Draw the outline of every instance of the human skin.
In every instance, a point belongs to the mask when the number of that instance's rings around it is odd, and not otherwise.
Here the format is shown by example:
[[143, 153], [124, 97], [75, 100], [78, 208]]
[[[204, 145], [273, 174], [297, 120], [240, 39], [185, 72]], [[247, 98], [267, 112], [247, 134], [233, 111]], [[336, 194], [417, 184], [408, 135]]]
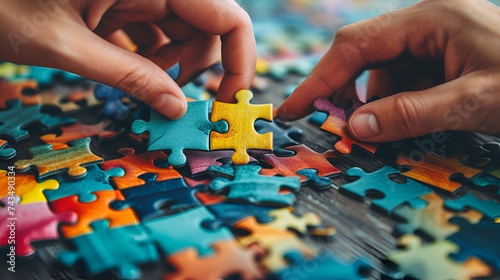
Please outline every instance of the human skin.
[[348, 133], [360, 140], [370, 142], [386, 142], [409, 138], [445, 130], [475, 131], [500, 136], [500, 8], [485, 0], [425, 0], [415, 5], [343, 27], [338, 31], [331, 47], [316, 66], [310, 75], [278, 109], [278, 117], [285, 120], [296, 120], [313, 112], [312, 104], [317, 97], [333, 98], [335, 104], [352, 98], [356, 93], [354, 79], [364, 70], [370, 70], [367, 99], [374, 95], [383, 97], [366, 105], [355, 111], [348, 120]]
[[[171, 119], [182, 117], [187, 108], [186, 99], [179, 86], [184, 84], [221, 58], [225, 73], [217, 97], [219, 101], [234, 102], [233, 96], [236, 91], [250, 87], [254, 75], [256, 60], [256, 48], [250, 17], [234, 0], [31, 0], [0, 0], [0, 55], [0, 59], [17, 63], [62, 69], [117, 88], [137, 97]], [[122, 34], [127, 34], [138, 47], [137, 54], [116, 45], [123, 45]], [[164, 71], [179, 61], [181, 68], [177, 84]]]

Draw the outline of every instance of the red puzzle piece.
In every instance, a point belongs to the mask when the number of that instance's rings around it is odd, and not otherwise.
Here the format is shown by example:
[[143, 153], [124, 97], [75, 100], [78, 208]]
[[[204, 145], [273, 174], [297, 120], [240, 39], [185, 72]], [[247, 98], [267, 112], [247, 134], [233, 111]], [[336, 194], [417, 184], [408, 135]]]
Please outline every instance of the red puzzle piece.
[[0, 109], [5, 109], [7, 108], [5, 104], [7, 100], [14, 99], [20, 99], [23, 105], [35, 105], [41, 103], [41, 99], [39, 95], [23, 95], [22, 93], [23, 89], [36, 89], [38, 85], [36, 81], [32, 80], [29, 80], [21, 82], [8, 82], [4, 80], [0, 80]]
[[99, 165], [105, 171], [115, 167], [119, 167], [125, 169], [125, 175], [121, 177], [113, 177], [112, 179], [118, 188], [122, 189], [145, 184], [144, 180], [138, 178], [139, 175], [146, 173], [153, 173], [158, 175], [155, 181], [162, 181], [182, 177], [171, 165], [165, 168], [161, 168], [154, 165], [154, 161], [158, 159], [163, 159], [167, 160], [169, 158], [163, 152], [157, 151], [153, 151], [141, 154], [135, 154], [135, 150], [130, 148], [122, 148], [117, 151], [125, 157], [104, 162]]
[[[9, 245], [9, 237], [12, 234], [9, 225], [15, 222], [15, 252], [17, 256], [25, 256], [34, 253], [34, 249], [30, 243], [34, 241], [54, 239], [59, 239], [59, 234], [57, 228], [59, 223], [73, 223], [77, 220], [77, 215], [70, 211], [62, 211], [56, 214], [52, 212], [46, 202], [23, 204], [18, 204], [21, 199], [17, 196], [6, 196], [1, 201], [7, 206], [0, 209], [0, 246]], [[13, 216], [10, 213], [9, 207], [15, 208]], [[18, 218], [15, 220], [8, 220], [11, 218]]]
[[60, 213], [68, 211], [74, 211], [78, 216], [78, 220], [76, 224], [72, 225], [66, 225], [61, 227], [62, 232], [66, 238], [71, 238], [91, 232], [92, 232], [92, 228], [89, 225], [94, 221], [104, 219], [109, 220], [109, 227], [115, 227], [136, 224], [140, 222], [132, 209], [128, 208], [121, 210], [117, 210], [111, 209], [109, 205], [111, 201], [118, 200], [125, 200], [119, 190], [115, 190], [113, 191], [99, 191], [92, 193], [97, 196], [97, 200], [90, 202], [78, 202], [78, 196], [70, 196], [52, 201], [50, 203], [55, 213]]
[[332, 104], [325, 98], [317, 98], [314, 103], [316, 110], [324, 112], [328, 114], [327, 120], [322, 124], [321, 129], [331, 132], [341, 137], [342, 139], [335, 143], [335, 149], [343, 154], [350, 154], [353, 144], [363, 148], [374, 154], [378, 146], [378, 144], [367, 143], [356, 140], [348, 133], [347, 126], [347, 121], [350, 115], [358, 108], [365, 104], [356, 99], [353, 99], [353, 104], [351, 108], [347, 109], [338, 108]]

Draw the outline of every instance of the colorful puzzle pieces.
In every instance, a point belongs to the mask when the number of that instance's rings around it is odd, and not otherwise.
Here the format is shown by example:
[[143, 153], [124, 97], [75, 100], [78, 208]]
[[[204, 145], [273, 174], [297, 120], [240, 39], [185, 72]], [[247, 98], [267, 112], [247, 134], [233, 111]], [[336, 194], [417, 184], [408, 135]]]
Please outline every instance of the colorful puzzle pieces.
[[8, 172], [0, 169], [0, 184], [5, 187], [0, 189], [0, 198], [9, 195], [10, 193], [14, 193], [21, 198], [20, 204], [23, 204], [39, 202], [48, 202], [43, 192], [46, 190], [55, 190], [59, 188], [59, 182], [55, 180], [47, 180], [40, 183], [36, 181], [34, 176], [30, 174], [16, 174], [14, 178], [15, 184], [11, 190], [6, 186], [9, 186], [9, 179]]
[[450, 181], [452, 175], [456, 175], [461, 172], [465, 178], [471, 178], [479, 174], [481, 170], [468, 167], [462, 164], [461, 161], [465, 159], [461, 154], [453, 156], [455, 157], [448, 158], [432, 153], [426, 155], [419, 161], [415, 161], [407, 155], [401, 154], [397, 161], [398, 164], [412, 166], [411, 170], [402, 173], [403, 175], [436, 187], [445, 192], [452, 194], [456, 192], [460, 188], [461, 184], [457, 182]]
[[40, 96], [35, 94], [31, 95], [25, 95], [22, 93], [24, 89], [28, 89], [35, 90], [38, 86], [35, 80], [31, 80], [15, 82], [9, 82], [0, 79], [0, 109], [7, 109], [6, 103], [8, 100], [15, 99], [20, 99], [24, 106], [41, 104]]
[[102, 84], [97, 84], [94, 88], [94, 95], [97, 100], [105, 100], [104, 106], [102, 110], [103, 115], [115, 119], [121, 119], [125, 118], [127, 113], [132, 109], [132, 105], [127, 103], [126, 101], [131, 99], [132, 97], [126, 93], [118, 89]]
[[328, 114], [328, 117], [320, 128], [340, 136], [342, 139], [335, 143], [335, 149], [343, 154], [350, 154], [353, 144], [358, 146], [372, 153], [376, 152], [378, 145], [361, 142], [352, 138], [352, 137], [347, 130], [347, 121], [350, 116], [355, 110], [363, 105], [359, 100], [353, 98], [353, 103], [351, 109], [345, 109], [339, 108], [333, 105], [325, 98], [317, 98], [314, 103], [316, 110], [324, 112]]
[[[279, 192], [282, 187], [297, 192], [300, 188], [300, 181], [298, 177], [269, 177], [258, 174], [261, 169], [261, 166], [251, 165], [234, 165], [232, 171], [233, 178], [231, 181], [225, 178], [221, 177], [214, 179], [209, 185], [210, 188], [218, 193], [229, 190], [227, 197], [228, 200], [244, 201], [254, 204], [283, 205], [292, 205], [295, 200], [295, 195], [290, 193], [284, 194]], [[211, 170], [221, 170], [221, 173], [227, 172], [228, 166], [221, 167], [215, 166], [208, 169]]]
[[75, 140], [68, 142], [70, 148], [53, 151], [50, 144], [30, 148], [29, 151], [33, 158], [28, 160], [19, 160], [15, 162], [15, 167], [22, 172], [25, 172], [34, 166], [38, 171], [38, 178], [41, 179], [51, 175], [63, 172], [67, 170], [68, 175], [76, 179], [84, 177], [87, 173], [86, 166], [102, 162], [102, 158], [95, 155], [91, 152], [89, 146], [91, 141], [89, 137], [81, 139]]
[[0, 159], [3, 160], [7, 160], [12, 158], [16, 156], [16, 150], [8, 147], [8, 142], [4, 140], [0, 139]]
[[489, 200], [485, 201], [478, 198], [471, 193], [466, 194], [466, 195], [455, 200], [448, 200], [445, 202], [445, 206], [453, 210], [457, 211], [461, 211], [467, 209], [473, 209], [480, 212], [490, 219], [494, 220], [500, 218], [500, 203], [494, 200]]
[[479, 189], [484, 190], [491, 189], [495, 191], [499, 196], [500, 194], [500, 168], [493, 171], [483, 175], [474, 179], [473, 178], [473, 182]]
[[183, 150], [188, 149], [209, 150], [210, 131], [216, 131], [223, 133], [228, 131], [227, 122], [218, 120], [213, 122], [208, 121], [209, 101], [197, 101], [195, 102], [189, 102], [187, 112], [182, 118], [175, 120], [170, 120], [153, 110], [151, 112], [151, 117], [149, 123], [141, 120], [135, 120], [132, 126], [132, 131], [136, 134], [140, 134], [149, 131], [149, 144], [148, 151], [157, 150], [170, 150], [172, 151], [168, 159], [170, 164], [177, 166], [181, 166], [185, 164], [186, 160]]
[[0, 62], [0, 77], [8, 80], [12, 80], [17, 78], [19, 76], [25, 76], [29, 71], [29, 66], [24, 65], [20, 65], [8, 62]]
[[232, 149], [236, 151], [231, 158], [232, 162], [236, 164], [245, 164], [249, 162], [249, 156], [246, 151], [248, 149], [259, 149], [272, 150], [273, 144], [273, 135], [271, 132], [264, 134], [258, 134], [254, 127], [254, 122], [258, 119], [272, 120], [273, 114], [272, 104], [258, 105], [252, 105], [249, 103], [253, 96], [251, 92], [247, 90], [240, 90], [234, 96], [239, 103], [235, 104], [224, 103], [215, 101], [213, 104], [211, 119], [213, 123], [224, 119], [229, 125], [229, 130], [224, 134], [217, 132], [211, 132], [210, 137], [210, 150], [227, 149]]
[[273, 152], [280, 156], [292, 156], [294, 153], [288, 150], [283, 149], [289, 146], [299, 145], [299, 143], [292, 138], [298, 138], [302, 136], [303, 131], [297, 128], [293, 128], [286, 124], [278, 120], [275, 120], [271, 123], [266, 121], [260, 120], [255, 121], [255, 128], [258, 133], [263, 134], [270, 132], [274, 133], [273, 134]]

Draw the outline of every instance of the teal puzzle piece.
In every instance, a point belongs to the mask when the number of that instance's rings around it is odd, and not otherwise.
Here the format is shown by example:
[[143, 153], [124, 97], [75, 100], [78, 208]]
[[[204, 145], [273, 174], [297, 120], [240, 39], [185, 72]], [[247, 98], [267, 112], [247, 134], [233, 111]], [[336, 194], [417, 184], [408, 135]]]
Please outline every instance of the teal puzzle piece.
[[460, 198], [455, 200], [449, 200], [445, 201], [445, 206], [453, 210], [458, 211], [467, 210], [464, 208], [471, 208], [480, 212], [484, 215], [493, 220], [494, 219], [500, 218], [500, 203], [493, 200], [489, 200], [485, 201], [478, 198], [471, 193], [470, 193]]

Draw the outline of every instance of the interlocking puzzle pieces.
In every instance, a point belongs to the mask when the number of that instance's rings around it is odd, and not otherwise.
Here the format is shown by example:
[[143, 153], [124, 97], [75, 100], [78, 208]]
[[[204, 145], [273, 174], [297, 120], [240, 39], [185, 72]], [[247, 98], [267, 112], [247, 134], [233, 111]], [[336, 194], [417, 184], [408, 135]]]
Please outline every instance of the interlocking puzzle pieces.
[[210, 221], [204, 224], [205, 227], [210, 228], [218, 228], [222, 225], [231, 226], [244, 219], [251, 216], [256, 218], [258, 222], [265, 223], [272, 222], [274, 218], [268, 214], [274, 208], [258, 206], [241, 204], [225, 203], [215, 203], [217, 204], [208, 205], [207, 208], [209, 210], [217, 217], [217, 220]]
[[109, 182], [109, 177], [119, 177], [124, 175], [124, 170], [120, 168], [114, 168], [103, 172], [96, 164], [91, 166], [87, 167], [87, 175], [80, 179], [74, 180], [60, 176], [53, 176], [55, 181], [59, 182], [60, 186], [57, 190], [46, 190], [44, 193], [48, 200], [51, 201], [70, 196], [78, 196], [78, 202], [92, 202], [97, 198], [94, 192], [101, 191], [109, 191], [114, 189]]
[[40, 105], [26, 106], [27, 107], [21, 106], [21, 100], [16, 99], [7, 101], [7, 105], [8, 109], [0, 112], [0, 118], [2, 122], [0, 125], [0, 134], [12, 138], [16, 143], [28, 137], [28, 132], [23, 129], [35, 123], [39, 123], [46, 128], [51, 129], [57, 127], [57, 126], [74, 122], [74, 119], [66, 118], [52, 117], [46, 114], [40, 113]]
[[459, 231], [459, 227], [453, 224], [449, 223], [450, 218], [457, 216], [464, 217], [472, 223], [476, 223], [480, 221], [483, 215], [477, 211], [471, 210], [455, 213], [444, 208], [445, 201], [435, 193], [430, 193], [419, 197], [427, 202], [427, 205], [423, 208], [419, 209], [415, 209], [410, 206], [405, 206], [394, 212], [394, 215], [405, 220], [405, 222], [397, 225], [394, 232], [398, 235], [415, 233], [416, 231], [420, 231], [436, 240], [443, 240], [455, 232]]
[[162, 181], [156, 181], [157, 174], [146, 173], [139, 176], [139, 178], [145, 181], [144, 185], [122, 189], [121, 192], [125, 199], [114, 201], [110, 204], [111, 208], [120, 210], [130, 206], [141, 220], [148, 220], [163, 215], [169, 211], [177, 211], [200, 206], [202, 206], [194, 194], [200, 190], [196, 187], [190, 187], [186, 185], [183, 178], [178, 178]]
[[266, 163], [275, 168], [271, 169], [262, 169], [261, 174], [268, 176], [273, 176], [277, 174], [287, 177], [300, 176], [300, 181], [310, 185], [317, 190], [324, 190], [330, 187], [331, 180], [323, 176], [342, 173], [327, 160], [330, 158], [338, 158], [339, 156], [335, 151], [327, 151], [323, 153], [317, 153], [304, 145], [298, 145], [285, 148], [285, 150], [292, 152], [295, 156], [285, 157], [281, 157], [271, 154], [266, 154], [262, 156], [261, 161]]
[[91, 223], [90, 226], [92, 232], [70, 239], [70, 242], [77, 248], [73, 251], [62, 251], [57, 256], [58, 260], [66, 266], [74, 266], [79, 260], [84, 263], [87, 273], [92, 276], [112, 270], [116, 271], [116, 276], [120, 279], [139, 279], [142, 273], [138, 266], [140, 264], [154, 262], [160, 258], [154, 245], [141, 225], [132, 225], [110, 229], [108, 220], [99, 220]]
[[462, 262], [469, 257], [474, 256], [480, 259], [497, 270], [500, 270], [500, 244], [497, 239], [500, 235], [500, 223], [496, 223], [485, 218], [482, 219], [479, 223], [471, 224], [465, 219], [461, 217], [455, 217], [449, 220], [450, 222], [460, 226], [461, 230], [448, 238], [448, 240], [460, 246], [460, 250], [451, 255], [451, 257]]
[[149, 142], [148, 151], [157, 150], [170, 150], [172, 151], [168, 159], [169, 163], [175, 166], [183, 166], [186, 162], [186, 158], [182, 151], [185, 149], [209, 150], [210, 134], [211, 131], [217, 131], [223, 133], [228, 132], [228, 123], [225, 121], [220, 121], [212, 122], [208, 120], [209, 101], [196, 101], [188, 103], [188, 108], [185, 115], [181, 118], [176, 120], [171, 120], [161, 115], [154, 110], [151, 110], [151, 117], [149, 123], [142, 120], [136, 120], [132, 125], [132, 131], [136, 134], [140, 134], [149, 131]]
[[[30, 242], [51, 239], [59, 239], [59, 234], [57, 228], [59, 223], [72, 223], [76, 221], [77, 217], [73, 212], [68, 211], [57, 213], [53, 213], [49, 208], [48, 204], [44, 202], [24, 204], [19, 204], [20, 197], [8, 195], [0, 200], [6, 206], [0, 209], [0, 247], [12, 243], [11, 239], [15, 239], [15, 252], [17, 256], [26, 256], [34, 253], [34, 249]], [[16, 218], [12, 221], [10, 218]], [[11, 210], [13, 207], [15, 210]]]
[[174, 215], [162, 217], [157, 219], [146, 221], [142, 223], [146, 228], [150, 236], [159, 247], [164, 254], [169, 255], [177, 253], [188, 248], [195, 248], [200, 256], [205, 256], [214, 252], [211, 246], [215, 243], [234, 239], [228, 228], [223, 227], [209, 230], [202, 226], [204, 222], [216, 219], [217, 218], [204, 207], [198, 207]]
[[7, 109], [6, 102], [12, 99], [18, 99], [22, 101], [22, 105], [26, 106], [31, 105], [36, 105], [41, 103], [40, 96], [35, 94], [31, 95], [27, 95], [23, 94], [23, 90], [28, 89], [35, 90], [38, 86], [35, 80], [31, 80], [15, 82], [9, 82], [0, 79], [0, 109]]
[[244, 164], [248, 163], [250, 158], [246, 150], [249, 149], [257, 149], [272, 150], [273, 146], [273, 136], [272, 132], [264, 134], [258, 134], [254, 127], [254, 122], [258, 119], [263, 119], [272, 121], [273, 113], [272, 104], [256, 105], [252, 105], [249, 103], [253, 96], [251, 92], [247, 90], [240, 90], [234, 96], [239, 103], [235, 104], [224, 103], [215, 101], [213, 104], [211, 119], [213, 123], [224, 119], [229, 125], [229, 130], [224, 134], [217, 132], [210, 132], [210, 150], [227, 149], [232, 149], [236, 151], [231, 158], [232, 162], [236, 164]]
[[14, 178], [13, 176], [7, 176], [10, 174], [4, 170], [0, 170], [0, 184], [5, 187], [0, 188], [0, 198], [12, 194], [18, 195], [21, 199], [20, 204], [23, 204], [39, 202], [48, 202], [43, 192], [47, 190], [55, 190], [59, 188], [59, 182], [55, 180], [47, 180], [43, 182], [38, 183], [33, 175], [29, 174], [15, 174], [15, 180], [15, 184], [13, 188], [9, 189], [10, 183], [9, 185], [10, 178]]
[[143, 185], [146, 182], [138, 177], [142, 174], [149, 173], [153, 173], [157, 174], [156, 180], [161, 181], [178, 178], [182, 176], [171, 166], [163, 167], [159, 167], [154, 163], [166, 162], [168, 158], [163, 152], [157, 151], [153, 151], [140, 154], [135, 154], [135, 150], [130, 148], [123, 148], [118, 150], [118, 153], [123, 154], [122, 158], [106, 161], [100, 164], [101, 168], [106, 171], [116, 167], [122, 168], [125, 172], [124, 176], [111, 178], [119, 189], [123, 189], [135, 186]]
[[94, 95], [97, 100], [105, 100], [104, 106], [102, 110], [103, 115], [115, 119], [120, 119], [124, 118], [129, 111], [134, 107], [131, 101], [133, 97], [123, 91], [104, 84], [97, 84], [94, 88]]
[[273, 134], [273, 152], [280, 156], [292, 156], [294, 153], [283, 148], [300, 144], [294, 140], [302, 136], [303, 131], [297, 128], [293, 128], [281, 121], [275, 120], [271, 123], [266, 121], [260, 120], [255, 121], [255, 128], [258, 133], [263, 134], [270, 132], [274, 133]]
[[384, 196], [381, 198], [374, 198], [371, 205], [380, 210], [390, 213], [392, 212], [405, 203], [409, 204], [414, 208], [425, 208], [426, 202], [419, 197], [432, 192], [429, 188], [411, 179], [407, 179], [404, 184], [399, 183], [391, 179], [391, 174], [401, 174], [398, 170], [388, 166], [385, 166], [371, 173], [365, 173], [362, 169], [355, 167], [348, 169], [346, 173], [350, 176], [356, 176], [360, 177], [358, 180], [341, 186], [340, 189], [356, 195], [360, 197], [364, 197], [372, 193]]
[[44, 107], [48, 107], [55, 108], [58, 112], [63, 113], [74, 112], [82, 108], [76, 103], [70, 100], [69, 100], [68, 96], [66, 92], [54, 91], [53, 89], [49, 89], [39, 93], [40, 99], [41, 99], [41, 103]]
[[60, 213], [68, 211], [75, 212], [78, 216], [78, 221], [73, 225], [67, 225], [61, 226], [61, 230], [66, 238], [72, 238], [92, 232], [90, 225], [93, 221], [104, 219], [109, 220], [110, 227], [118, 227], [127, 225], [138, 224], [139, 221], [132, 209], [116, 210], [110, 208], [109, 205], [113, 200], [123, 200], [123, 197], [119, 191], [109, 190], [111, 191], [98, 191], [94, 193], [97, 198], [93, 201], [89, 202], [78, 202], [78, 196], [68, 196], [50, 202], [51, 206], [55, 213]]
[[66, 127], [61, 127], [62, 133], [58, 136], [55, 134], [49, 134], [41, 136], [40, 139], [46, 143], [52, 145], [52, 150], [56, 150], [63, 149], [69, 147], [64, 143], [82, 138], [88, 137], [97, 136], [101, 139], [110, 138], [116, 135], [118, 133], [115, 131], [110, 131], [105, 129], [113, 122], [109, 121], [103, 121], [96, 124], [88, 125], [80, 123], [76, 123], [70, 126]]
[[347, 129], [347, 121], [350, 116], [355, 110], [363, 105], [363, 103], [355, 98], [353, 99], [353, 103], [351, 109], [345, 109], [339, 108], [330, 103], [327, 98], [319, 98], [314, 101], [314, 106], [316, 110], [327, 113], [328, 117], [321, 127], [321, 129], [331, 132], [342, 138], [341, 140], [335, 143], [335, 149], [343, 154], [350, 154], [353, 145], [358, 146], [374, 154], [379, 146], [376, 144], [365, 143], [354, 139], [349, 133]]
[[167, 261], [176, 268], [176, 272], [165, 276], [164, 280], [204, 279], [209, 280], [218, 280], [230, 276], [239, 275], [239, 279], [245, 280], [260, 279], [264, 277], [263, 269], [258, 264], [257, 259], [265, 255], [265, 251], [257, 245], [253, 244], [248, 247], [244, 247], [234, 240], [228, 240], [215, 243], [211, 246], [215, 253], [213, 256], [200, 257], [194, 248], [189, 248], [178, 253], [167, 257]]
[[469, 179], [479, 174], [482, 171], [480, 170], [465, 166], [460, 162], [467, 158], [461, 154], [457, 154], [450, 158], [448, 158], [432, 153], [424, 155], [419, 161], [412, 159], [409, 155], [401, 154], [397, 160], [397, 163], [401, 165], [408, 165], [412, 167], [412, 169], [401, 174], [436, 187], [449, 194], [454, 194], [461, 186], [461, 184], [450, 180], [454, 175], [463, 174], [464, 177]]
[[342, 280], [367, 280], [371, 269], [370, 264], [362, 259], [358, 259], [350, 263], [347, 262], [341, 259], [332, 252], [324, 253], [314, 258], [305, 259], [298, 252], [289, 252], [284, 255], [284, 258], [290, 263], [290, 267], [275, 273], [275, 279], [292, 279], [295, 277], [300, 277], [300, 279], [329, 280], [335, 279]]
[[493, 220], [500, 218], [500, 204], [494, 200], [483, 200], [478, 198], [471, 193], [459, 198], [455, 200], [448, 200], [445, 202], [445, 206], [450, 209], [457, 211], [460, 211], [468, 209], [472, 209], [476, 210], [480, 212], [490, 219]]
[[488, 276], [492, 273], [491, 268], [476, 258], [472, 258], [464, 259], [463, 262], [457, 262], [449, 258], [449, 254], [459, 251], [459, 247], [449, 241], [443, 240], [428, 244], [422, 244], [421, 240], [418, 236], [410, 235], [406, 235], [399, 239], [400, 244], [406, 246], [406, 249], [399, 250], [388, 253], [387, 258], [392, 262], [398, 265], [398, 268], [408, 276], [415, 277], [419, 279], [434, 280], [450, 279], [463, 280], [468, 280], [475, 277]]
[[12, 158], [16, 156], [16, 150], [8, 147], [8, 142], [4, 140], [0, 139], [0, 159], [3, 160], [7, 160]]
[[500, 168], [493, 171], [473, 179], [473, 183], [481, 190], [490, 190], [490, 189], [497, 193], [497, 195], [500, 195]]
[[221, 167], [217, 166], [208, 167], [210, 170], [223, 175], [228, 175], [233, 178], [232, 180], [222, 177], [215, 178], [209, 185], [209, 188], [219, 193], [229, 190], [227, 197], [228, 201], [242, 201], [253, 204], [267, 205], [271, 206], [292, 205], [295, 201], [295, 196], [292, 192], [284, 194], [279, 192], [282, 188], [294, 191], [300, 190], [300, 179], [297, 177], [272, 177], [260, 175], [261, 167], [256, 165], [226, 165]]
[[[209, 166], [221, 166], [225, 163], [230, 163], [230, 158], [234, 152], [222, 150], [218, 151], [205, 151], [189, 150], [185, 152], [187, 160], [187, 164], [189, 165], [191, 173], [194, 176], [199, 175], [205, 172]], [[250, 161], [255, 161], [255, 159], [251, 158]]]
[[26, 159], [16, 161], [14, 165], [21, 172], [25, 172], [34, 167], [36, 167], [38, 171], [38, 178], [41, 179], [51, 175], [67, 171], [69, 176], [74, 179], [78, 179], [84, 177], [87, 173], [86, 166], [102, 162], [102, 158], [97, 156], [92, 153], [89, 146], [91, 141], [90, 137], [69, 141], [70, 148], [53, 151], [50, 144], [42, 145], [30, 148], [29, 151], [33, 158], [28, 160]]

